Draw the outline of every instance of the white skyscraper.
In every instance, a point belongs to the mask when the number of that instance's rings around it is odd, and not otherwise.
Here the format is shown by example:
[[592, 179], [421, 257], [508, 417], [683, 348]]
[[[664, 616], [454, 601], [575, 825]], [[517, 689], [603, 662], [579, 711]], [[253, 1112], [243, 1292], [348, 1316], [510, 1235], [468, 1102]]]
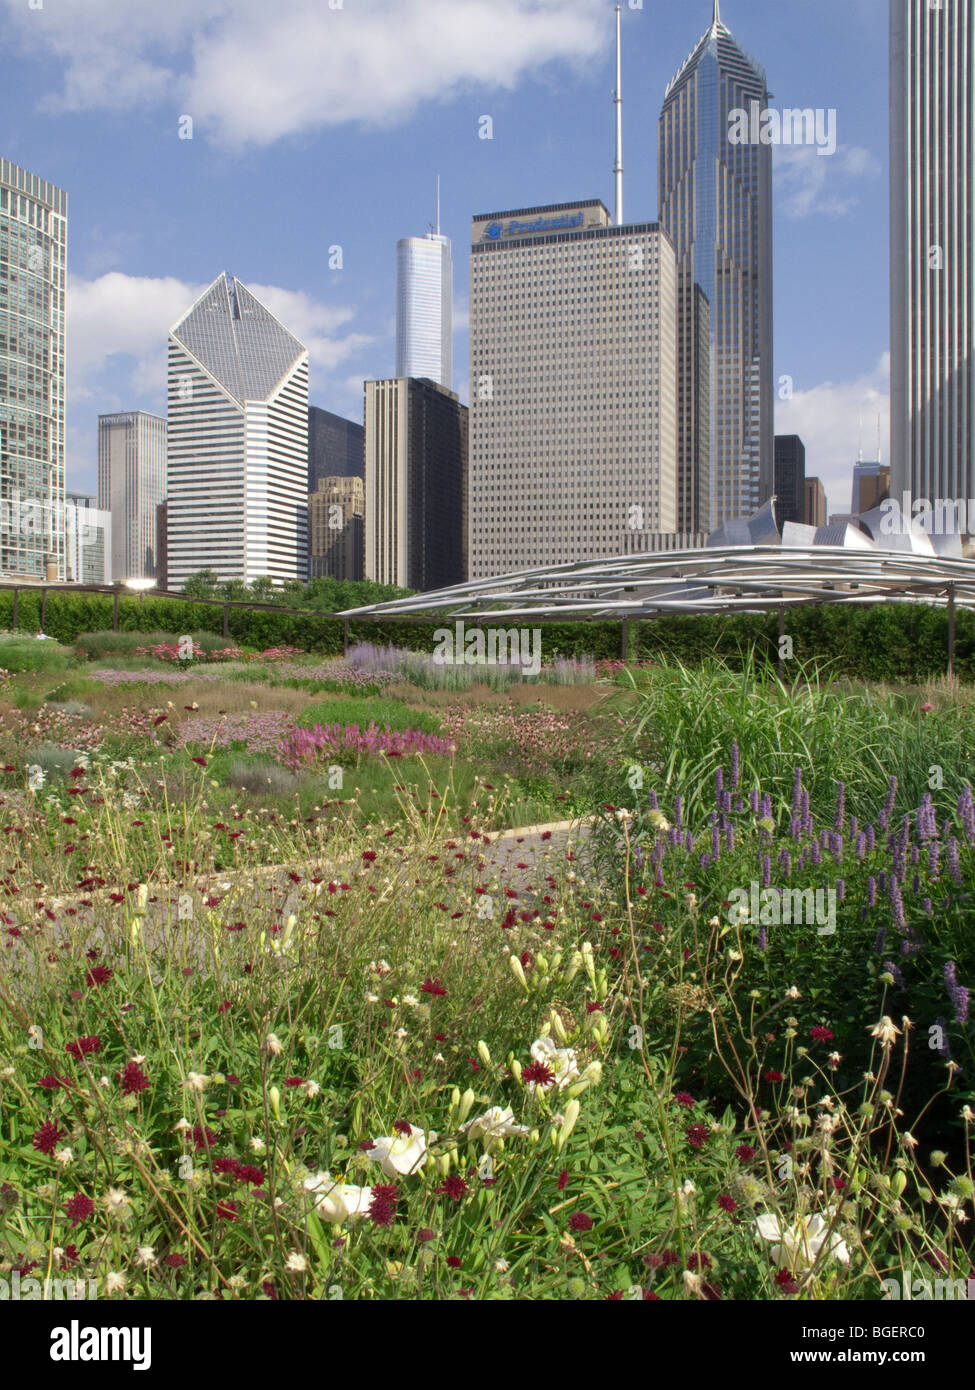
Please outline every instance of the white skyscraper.
[[169, 333], [167, 478], [168, 586], [179, 589], [191, 574], [206, 567], [215, 571], [221, 580], [270, 577], [279, 582], [307, 577], [308, 353], [302, 344], [238, 281], [222, 274]]
[[158, 578], [161, 569], [157, 546], [157, 507], [166, 498], [166, 421], [161, 417], [141, 411], [98, 416], [98, 508], [113, 515], [111, 565], [111, 572], [121, 581], [136, 578]]
[[975, 0], [890, 0], [891, 335], [891, 495], [900, 502], [905, 491], [914, 499], [975, 500], [975, 354], [975, 170]]
[[452, 386], [452, 263], [450, 240], [440, 234], [438, 194], [437, 229], [423, 237], [404, 238], [397, 243], [396, 311], [396, 378], [428, 378], [450, 390]]

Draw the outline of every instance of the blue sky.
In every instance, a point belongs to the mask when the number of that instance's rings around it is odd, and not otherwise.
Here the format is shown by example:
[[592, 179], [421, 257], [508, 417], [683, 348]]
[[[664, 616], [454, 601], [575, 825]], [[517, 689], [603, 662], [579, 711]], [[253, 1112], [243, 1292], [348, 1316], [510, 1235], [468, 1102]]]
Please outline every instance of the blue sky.
[[[69, 190], [68, 486], [95, 491], [96, 415], [136, 407], [164, 413], [166, 332], [202, 289], [225, 269], [251, 287], [311, 350], [311, 402], [361, 419], [362, 380], [393, 373], [395, 242], [427, 230], [433, 217], [435, 176], [442, 174], [442, 230], [453, 239], [456, 331], [454, 388], [467, 400], [467, 291], [470, 218], [476, 213], [591, 197], [612, 200], [614, 0], [217, 0], [44, 0], [0, 1], [0, 154]], [[879, 411], [885, 459], [888, 453], [888, 4], [883, 0], [723, 0], [722, 19], [766, 69], [774, 107], [835, 108], [839, 148], [825, 158], [813, 148], [775, 148], [775, 373], [793, 378], [794, 398], [777, 403], [776, 431], [804, 436], [808, 470], [826, 481], [832, 510], [846, 510], [861, 410], [865, 457], [875, 457]], [[711, 0], [623, 0], [625, 220], [656, 218], [656, 124], [666, 86], [711, 20]], [[494, 139], [477, 138], [482, 115], [492, 116]], [[343, 269], [330, 271], [328, 249], [341, 245]], [[178, 138], [183, 116], [193, 117], [193, 139]]]

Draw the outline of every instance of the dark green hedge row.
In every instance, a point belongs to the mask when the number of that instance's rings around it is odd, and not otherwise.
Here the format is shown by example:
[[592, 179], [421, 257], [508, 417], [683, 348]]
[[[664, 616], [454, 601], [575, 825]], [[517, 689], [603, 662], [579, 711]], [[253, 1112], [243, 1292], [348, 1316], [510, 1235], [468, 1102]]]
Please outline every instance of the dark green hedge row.
[[[801, 662], [825, 661], [836, 674], [855, 679], [887, 680], [914, 683], [946, 672], [949, 620], [946, 610], [908, 604], [890, 604], [859, 608], [827, 604], [792, 610], [786, 614], [786, 634], [792, 639], [794, 656]], [[672, 616], [631, 623], [630, 655], [645, 660], [672, 656], [692, 665], [714, 655], [736, 664], [751, 646], [773, 664], [778, 658], [779, 617], [776, 613]], [[305, 615], [231, 608], [228, 643], [261, 649], [286, 644], [328, 656], [343, 653], [343, 623], [311, 612]], [[222, 632], [223, 608], [170, 599], [125, 597], [119, 599], [120, 630], [180, 634], [201, 631]], [[84, 632], [112, 630], [114, 602], [110, 596], [48, 593], [45, 623], [47, 634], [68, 645]], [[597, 659], [618, 659], [621, 653], [621, 623], [542, 624], [544, 657], [589, 655]], [[432, 651], [437, 623], [426, 625], [356, 621], [350, 625], [351, 641], [407, 646], [419, 651]], [[963, 680], [975, 681], [975, 613], [957, 611], [956, 670]], [[17, 628], [32, 634], [40, 627], [40, 594], [36, 591], [20, 591]], [[12, 628], [12, 592], [0, 590], [0, 628]]]

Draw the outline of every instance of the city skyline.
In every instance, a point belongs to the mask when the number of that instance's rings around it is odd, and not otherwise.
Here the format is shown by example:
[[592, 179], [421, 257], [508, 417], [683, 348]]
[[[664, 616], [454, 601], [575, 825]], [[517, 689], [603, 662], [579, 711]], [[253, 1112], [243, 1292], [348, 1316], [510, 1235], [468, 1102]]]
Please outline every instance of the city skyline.
[[[371, 114], [350, 99], [344, 117], [311, 109], [286, 133], [274, 126], [235, 131], [198, 105], [193, 141], [179, 141], [175, 116], [164, 139], [160, 92], [171, 93], [175, 114], [192, 110], [180, 58], [172, 71], [159, 63], [159, 36], [149, 20], [132, 25], [131, 43], [161, 75], [143, 94], [73, 86], [71, 118], [52, 100], [29, 127], [12, 121], [9, 152], [49, 179], [68, 167], [77, 232], [69, 347], [69, 484], [92, 487], [94, 416], [114, 410], [161, 409], [163, 368], [158, 335], [209, 281], [213, 263], [232, 262], [243, 281], [309, 344], [312, 402], [356, 418], [363, 379], [389, 374], [394, 352], [394, 243], [428, 221], [434, 174], [443, 172], [444, 231], [457, 241], [477, 207], [562, 201], [576, 195], [611, 198], [614, 112], [611, 99], [615, 30], [613, 5], [569, 3], [558, 23], [529, 2], [507, 4], [503, 54], [500, 16], [479, 45], [449, 35], [420, 57], [407, 94], [376, 97], [380, 109]], [[776, 314], [776, 373], [795, 382], [794, 401], [778, 405], [775, 429], [804, 436], [813, 465], [829, 478], [829, 459], [836, 459], [830, 492], [846, 493], [856, 407], [883, 408], [887, 304], [869, 202], [886, 203], [883, 170], [887, 131], [874, 106], [881, 92], [886, 112], [886, 62], [875, 41], [877, 4], [825, 5], [808, 35], [799, 7], [725, 3], [722, 17], [746, 49], [759, 51], [778, 101], [840, 107], [840, 142], [832, 160], [810, 151], [777, 149]], [[623, 9], [627, 217], [650, 221], [657, 216], [654, 153], [646, 136], [657, 120], [666, 85], [710, 16], [710, 0], [679, 10], [646, 0], [643, 10]], [[16, 90], [55, 91], [79, 69], [44, 11], [29, 23], [6, 3]], [[315, 152], [331, 196], [312, 189], [306, 219], [289, 217], [285, 233], [276, 198], [255, 200], [247, 230], [227, 218], [240, 183], [250, 187], [283, 160], [269, 187], [287, 187], [287, 171]], [[78, 144], [76, 131], [88, 127], [87, 145], [115, 151], [122, 171], [151, 149], [166, 184], [197, 212], [190, 224], [166, 212], [143, 177], [124, 207]], [[388, 8], [375, 0], [337, 16], [326, 36], [357, 47]], [[102, 13], [92, 31], [110, 69], [120, 50], [120, 33]], [[455, 359], [466, 364], [466, 305], [462, 284], [455, 295]], [[853, 89], [848, 50], [864, 52], [872, 35], [875, 61]], [[420, 82], [443, 62], [457, 69], [451, 82]], [[480, 140], [480, 116], [493, 115], [493, 140]], [[850, 318], [855, 287], [862, 288], [863, 309]], [[459, 26], [468, 6], [451, 8], [451, 24]], [[458, 370], [454, 386], [464, 400], [470, 393]], [[326, 42], [312, 23], [307, 46]], [[134, 120], [118, 118], [134, 102]], [[399, 101], [395, 122], [384, 110]], [[328, 68], [322, 86], [338, 81]], [[802, 32], [802, 63], [794, 54]]]

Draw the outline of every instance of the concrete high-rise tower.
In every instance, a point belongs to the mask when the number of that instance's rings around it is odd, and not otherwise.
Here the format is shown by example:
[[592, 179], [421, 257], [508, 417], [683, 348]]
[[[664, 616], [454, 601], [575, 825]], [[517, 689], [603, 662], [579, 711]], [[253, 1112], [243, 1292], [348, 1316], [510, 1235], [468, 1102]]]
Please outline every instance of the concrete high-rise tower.
[[0, 576], [46, 578], [49, 565], [59, 579], [65, 578], [65, 307], [68, 198], [62, 190], [0, 157]]
[[[675, 246], [678, 269], [679, 448], [678, 525], [682, 531], [713, 530], [725, 520], [751, 514], [772, 494], [774, 485], [774, 412], [772, 346], [772, 153], [770, 144], [732, 142], [733, 113], [769, 107], [765, 71], [741, 48], [721, 19], [719, 0], [715, 0], [711, 24], [668, 87], [658, 127], [658, 187], [660, 224]], [[695, 383], [709, 379], [709, 440], [703, 439], [702, 411], [695, 406]], [[701, 294], [708, 303], [709, 315], [702, 313]], [[710, 356], [710, 372], [701, 359]]]
[[307, 577], [308, 353], [302, 344], [238, 281], [222, 274], [170, 332], [168, 379], [167, 514], [169, 587], [180, 588], [192, 572], [212, 568], [221, 580], [240, 579], [248, 583], [267, 575], [279, 583]]
[[112, 515], [111, 573], [120, 580], [151, 578], [160, 579], [163, 567], [158, 549], [157, 508], [166, 499], [166, 421], [161, 417], [141, 411], [98, 416], [98, 507]]
[[438, 182], [436, 229], [423, 237], [404, 238], [397, 243], [396, 310], [396, 358], [395, 377], [400, 378], [427, 378], [450, 390], [452, 386], [452, 302], [453, 284], [451, 243], [440, 231], [439, 186]]
[[975, 500], [975, 356], [972, 351], [975, 323], [975, 0], [890, 0], [891, 340], [891, 494], [900, 504], [905, 491], [914, 499]]

